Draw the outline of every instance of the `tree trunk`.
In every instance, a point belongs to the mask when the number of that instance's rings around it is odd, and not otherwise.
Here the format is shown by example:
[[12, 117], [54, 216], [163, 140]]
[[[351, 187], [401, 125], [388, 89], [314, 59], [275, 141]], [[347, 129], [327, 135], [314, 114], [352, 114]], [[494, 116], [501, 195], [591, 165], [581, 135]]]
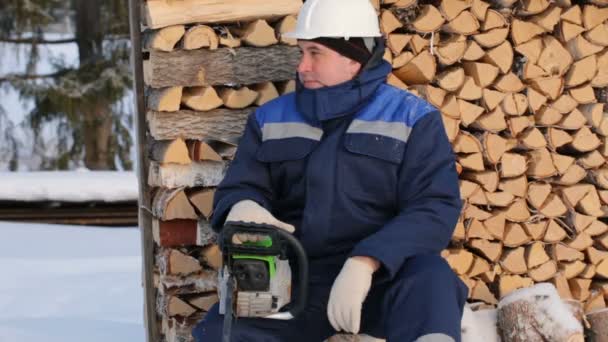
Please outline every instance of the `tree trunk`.
[[[115, 165], [112, 157], [109, 152], [110, 138], [113, 132], [112, 127], [111, 111], [108, 103], [98, 102], [81, 109], [81, 116], [83, 121], [82, 130], [85, 151], [84, 162], [87, 168], [93, 170], [100, 170], [115, 169]], [[79, 60], [81, 68], [88, 64], [93, 64], [103, 60], [103, 36], [100, 12], [103, 0], [75, 0], [76, 22], [76, 38], [79, 54]], [[93, 76], [89, 75], [82, 75], [86, 79]]]

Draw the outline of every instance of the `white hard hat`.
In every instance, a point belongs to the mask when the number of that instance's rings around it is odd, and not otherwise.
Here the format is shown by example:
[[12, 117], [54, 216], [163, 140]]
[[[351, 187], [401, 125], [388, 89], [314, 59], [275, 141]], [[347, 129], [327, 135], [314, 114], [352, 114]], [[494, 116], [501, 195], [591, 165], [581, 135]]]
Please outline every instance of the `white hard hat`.
[[296, 29], [283, 35], [286, 38], [302, 39], [307, 40], [323, 37], [335, 38], [368, 37], [381, 37], [377, 13], [369, 0], [309, 0], [302, 6], [297, 20]]

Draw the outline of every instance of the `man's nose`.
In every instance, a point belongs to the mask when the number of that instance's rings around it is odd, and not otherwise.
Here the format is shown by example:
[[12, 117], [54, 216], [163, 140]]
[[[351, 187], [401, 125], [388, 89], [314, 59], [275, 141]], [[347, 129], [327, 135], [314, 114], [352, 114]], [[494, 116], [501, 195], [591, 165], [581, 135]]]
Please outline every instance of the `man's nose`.
[[303, 73], [311, 71], [311, 67], [310, 58], [303, 54], [298, 65], [297, 71], [300, 73]]

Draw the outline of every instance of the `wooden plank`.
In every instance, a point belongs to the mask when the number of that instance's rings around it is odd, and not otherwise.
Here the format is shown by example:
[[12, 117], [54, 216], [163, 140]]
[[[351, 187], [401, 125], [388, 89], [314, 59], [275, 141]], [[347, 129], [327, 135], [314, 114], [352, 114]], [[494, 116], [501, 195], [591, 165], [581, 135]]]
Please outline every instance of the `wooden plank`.
[[159, 28], [179, 24], [204, 23], [217, 23], [243, 21], [249, 21], [262, 18], [267, 19], [280, 17], [298, 13], [302, 4], [302, 0], [236, 0], [228, 1], [206, 0], [184, 0], [178, 1], [156, 0], [148, 0], [145, 4], [143, 9], [146, 25], [151, 28]]
[[277, 45], [263, 48], [251, 47], [242, 47], [234, 49], [222, 48], [215, 50], [204, 49], [175, 51], [173, 52], [151, 51], [149, 60], [144, 61], [144, 79], [146, 84], [154, 88], [174, 86], [201, 86], [235, 84], [242, 84], [246, 85], [271, 81], [284, 81], [293, 79], [300, 57], [299, 48], [294, 46]]
[[151, 135], [157, 140], [171, 140], [179, 138], [200, 140], [201, 139], [221, 141], [236, 144], [244, 129], [248, 116], [255, 110], [255, 106], [249, 108], [234, 110], [222, 108], [213, 110], [206, 112], [199, 112], [188, 110], [183, 110], [176, 112], [167, 112], [149, 111], [147, 117], [148, 122]]

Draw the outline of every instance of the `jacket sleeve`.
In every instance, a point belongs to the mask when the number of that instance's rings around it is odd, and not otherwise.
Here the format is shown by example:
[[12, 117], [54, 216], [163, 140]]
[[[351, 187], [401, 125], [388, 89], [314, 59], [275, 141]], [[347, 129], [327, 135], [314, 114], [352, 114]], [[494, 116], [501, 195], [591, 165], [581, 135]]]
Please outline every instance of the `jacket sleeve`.
[[407, 143], [398, 178], [398, 214], [378, 231], [359, 242], [351, 252], [351, 256], [370, 256], [381, 262], [380, 277], [393, 278], [407, 258], [420, 254], [437, 254], [449, 244], [462, 207], [460, 196], [458, 176], [455, 165], [455, 160], [451, 145], [447, 138], [441, 117], [437, 111], [433, 111], [419, 119], [413, 127]]
[[256, 114], [254, 113], [249, 117], [242, 137], [239, 142], [236, 154], [228, 169], [224, 178], [216, 190], [214, 197], [213, 205], [214, 209], [211, 220], [211, 224], [214, 230], [219, 232], [224, 223], [227, 215], [232, 206], [239, 201], [248, 199], [256, 202], [270, 211], [270, 205], [273, 194], [268, 167], [266, 163], [261, 162], [257, 160], [256, 155], [258, 149], [261, 144], [261, 131], [256, 120]]

